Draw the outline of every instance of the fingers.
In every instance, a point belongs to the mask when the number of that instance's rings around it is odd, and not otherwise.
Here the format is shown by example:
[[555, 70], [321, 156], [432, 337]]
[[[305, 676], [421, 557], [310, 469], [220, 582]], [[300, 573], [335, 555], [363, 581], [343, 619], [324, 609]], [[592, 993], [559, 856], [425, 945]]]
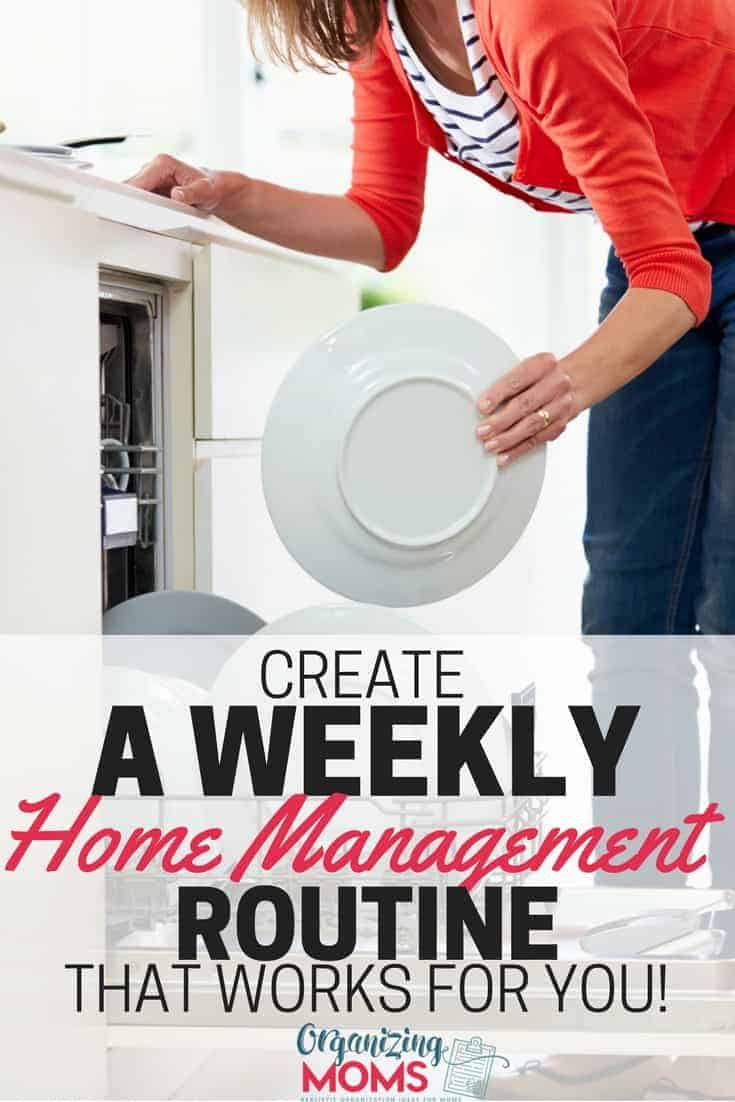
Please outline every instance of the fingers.
[[218, 196], [215, 184], [209, 177], [202, 176], [183, 186], [177, 186], [171, 190], [171, 199], [192, 206], [210, 213], [214, 211], [218, 204]]
[[541, 437], [555, 431], [560, 435], [570, 418], [572, 406], [571, 394], [565, 394], [551, 402], [545, 408], [549, 420], [538, 412], [528, 415], [506, 432], [502, 433], [485, 443], [485, 448], [488, 452], [498, 455], [498, 466], [505, 466], [507, 457], [516, 451], [524, 443], [534, 441], [533, 446], [542, 442]]
[[498, 466], [502, 468], [539, 445], [555, 439], [561, 434], [576, 412], [572, 381], [551, 354], [539, 354], [520, 363], [481, 395], [477, 403], [478, 410], [486, 417], [476, 428], [476, 432], [486, 451], [497, 456]]
[[173, 189], [179, 186], [187, 186], [204, 175], [200, 171], [168, 155], [159, 155], [126, 182], [132, 186], [154, 193], [166, 196], [170, 196]]
[[568, 422], [558, 422], [555, 424], [551, 424], [548, 429], [527, 440], [498, 457], [498, 465], [501, 469], [506, 467], [523, 456], [531, 452], [537, 447], [555, 440], [559, 438], [565, 430]]
[[571, 392], [571, 380], [553, 360], [553, 368], [536, 383], [515, 397], [509, 400], [477, 427], [478, 436], [482, 439], [487, 440], [507, 431], [527, 417], [546, 407], [556, 399]]
[[480, 395], [477, 404], [478, 410], [481, 414], [490, 415], [496, 410], [498, 406], [526, 390], [551, 371], [556, 365], [556, 359], [550, 354], [543, 353], [529, 358], [523, 361]]

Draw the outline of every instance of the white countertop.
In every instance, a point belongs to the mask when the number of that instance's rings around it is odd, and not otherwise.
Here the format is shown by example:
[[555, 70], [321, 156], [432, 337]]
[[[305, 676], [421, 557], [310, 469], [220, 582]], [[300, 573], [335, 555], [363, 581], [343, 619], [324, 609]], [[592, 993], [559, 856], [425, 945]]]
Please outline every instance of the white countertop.
[[319, 267], [334, 267], [333, 263], [302, 255], [274, 245], [237, 230], [213, 216], [207, 216], [190, 207], [87, 172], [38, 158], [0, 144], [0, 186], [47, 196], [58, 201], [65, 202], [105, 220], [201, 245], [216, 243], [236, 248], [283, 256], [291, 261]]

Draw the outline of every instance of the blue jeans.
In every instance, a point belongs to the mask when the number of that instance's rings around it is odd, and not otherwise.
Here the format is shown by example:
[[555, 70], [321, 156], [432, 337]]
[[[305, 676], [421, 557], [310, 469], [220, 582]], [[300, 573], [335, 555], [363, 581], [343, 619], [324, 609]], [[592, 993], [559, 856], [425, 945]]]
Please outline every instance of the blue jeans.
[[[588, 457], [588, 510], [584, 541], [589, 570], [584, 590], [582, 622], [585, 635], [735, 635], [735, 229], [716, 224], [697, 233], [702, 252], [713, 267], [713, 302], [707, 321], [687, 334], [643, 374], [591, 410]], [[638, 670], [638, 690], [642, 709], [645, 736], [633, 740], [623, 759], [629, 779], [622, 775], [619, 798], [596, 801], [596, 818], [610, 827], [630, 825], [634, 815], [651, 825], [673, 824], [700, 805], [700, 759], [694, 667], [681, 646], [655, 670]], [[709, 796], [735, 815], [731, 794], [735, 779], [735, 682], [726, 661], [727, 647], [716, 648], [709, 667], [705, 640], [700, 656], [709, 675], [712, 734], [710, 751]], [[735, 829], [730, 825], [714, 831], [710, 857], [715, 887], [735, 887]], [[594, 691], [599, 709], [619, 703], [620, 672], [600, 641], [597, 646]], [[601, 307], [601, 321], [628, 289], [624, 267], [611, 249]]]
[[[698, 234], [703, 253], [713, 267], [714, 298], [709, 318], [699, 327], [690, 331], [649, 369], [592, 410], [590, 418], [588, 474], [588, 515], [584, 539], [590, 571], [584, 593], [583, 632], [591, 634], [707, 634], [735, 634], [735, 229], [716, 225]], [[601, 307], [601, 320], [612, 310], [628, 288], [622, 264], [611, 249]]]

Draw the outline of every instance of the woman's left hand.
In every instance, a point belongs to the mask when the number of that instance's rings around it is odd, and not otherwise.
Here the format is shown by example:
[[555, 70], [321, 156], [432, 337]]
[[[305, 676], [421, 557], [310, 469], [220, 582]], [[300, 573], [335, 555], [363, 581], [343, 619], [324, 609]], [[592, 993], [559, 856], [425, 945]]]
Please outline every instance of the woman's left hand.
[[542, 444], [557, 439], [577, 413], [572, 381], [552, 354], [540, 354], [522, 361], [492, 386], [482, 393], [476, 406], [483, 419], [476, 429], [477, 435], [488, 452], [497, 456], [498, 466], [502, 468]]

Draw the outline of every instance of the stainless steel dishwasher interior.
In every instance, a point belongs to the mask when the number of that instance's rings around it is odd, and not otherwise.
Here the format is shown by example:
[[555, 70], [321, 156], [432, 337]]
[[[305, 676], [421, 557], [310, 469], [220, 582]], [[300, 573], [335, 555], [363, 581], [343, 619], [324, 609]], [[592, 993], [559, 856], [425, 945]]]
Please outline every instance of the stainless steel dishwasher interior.
[[100, 421], [102, 530], [101, 575], [103, 606], [105, 611], [131, 598], [165, 587], [165, 454], [163, 400], [163, 314], [165, 303], [162, 287], [110, 273], [102, 273], [99, 300], [100, 351]]

